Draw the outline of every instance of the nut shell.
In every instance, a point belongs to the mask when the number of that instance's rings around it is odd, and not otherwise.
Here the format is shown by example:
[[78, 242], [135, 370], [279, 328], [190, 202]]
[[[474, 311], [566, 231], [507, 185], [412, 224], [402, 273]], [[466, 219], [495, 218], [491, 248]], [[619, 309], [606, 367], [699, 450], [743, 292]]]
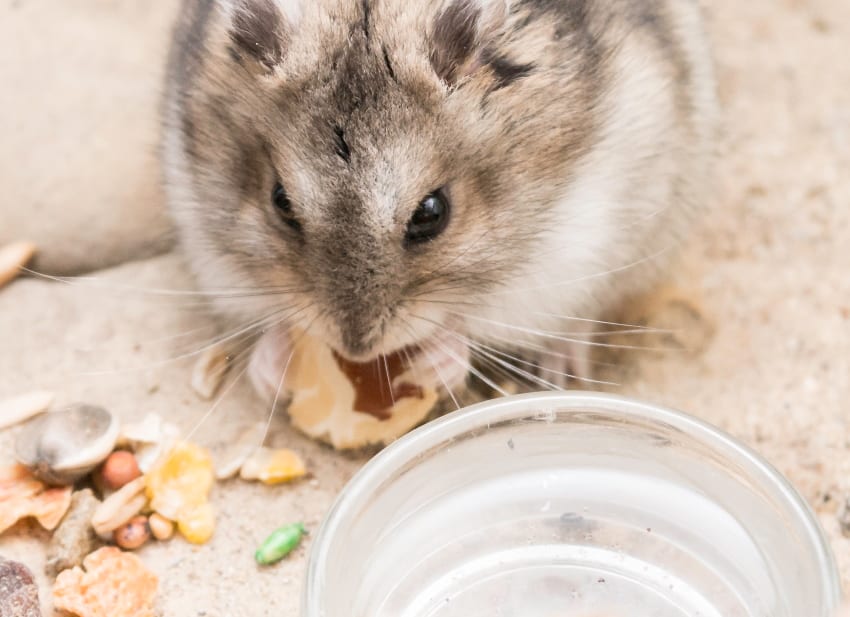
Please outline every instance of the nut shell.
[[66, 486], [72, 484], [92, 471], [110, 455], [117, 440], [119, 429], [117, 418], [107, 410], [92, 405], [78, 404], [65, 409], [41, 415], [28, 422], [21, 431], [16, 441], [16, 456], [19, 462], [28, 467], [37, 478], [50, 485]]

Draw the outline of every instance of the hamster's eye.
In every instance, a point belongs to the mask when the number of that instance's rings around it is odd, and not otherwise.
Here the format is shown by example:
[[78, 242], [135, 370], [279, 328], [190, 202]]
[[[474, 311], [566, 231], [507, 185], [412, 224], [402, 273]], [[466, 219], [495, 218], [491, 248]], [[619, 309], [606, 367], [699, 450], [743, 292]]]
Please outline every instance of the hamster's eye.
[[291, 203], [283, 186], [279, 181], [274, 186], [272, 193], [272, 203], [284, 222], [297, 231], [301, 231], [301, 226], [293, 214]]
[[437, 190], [426, 197], [419, 205], [408, 224], [405, 240], [406, 245], [418, 244], [432, 240], [441, 234], [447, 227], [450, 215], [450, 203], [442, 190]]

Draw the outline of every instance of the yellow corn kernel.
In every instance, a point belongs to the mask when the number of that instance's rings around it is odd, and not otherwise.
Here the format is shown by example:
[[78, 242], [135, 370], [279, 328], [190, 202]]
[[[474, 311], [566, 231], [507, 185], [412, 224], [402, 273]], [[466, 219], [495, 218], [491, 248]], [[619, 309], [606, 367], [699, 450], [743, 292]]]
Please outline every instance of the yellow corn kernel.
[[303, 477], [307, 472], [305, 463], [297, 453], [287, 449], [274, 450], [266, 448], [259, 448], [242, 466], [240, 474], [244, 480], [258, 480], [269, 485], [279, 484]]

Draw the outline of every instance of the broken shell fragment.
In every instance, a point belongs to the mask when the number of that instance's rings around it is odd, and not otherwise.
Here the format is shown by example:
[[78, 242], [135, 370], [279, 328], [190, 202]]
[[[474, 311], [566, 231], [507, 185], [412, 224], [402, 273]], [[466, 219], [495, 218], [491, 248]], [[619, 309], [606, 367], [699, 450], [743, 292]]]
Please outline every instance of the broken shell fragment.
[[8, 428], [31, 418], [46, 411], [55, 398], [52, 392], [36, 391], [25, 394], [0, 401], [0, 429]]
[[105, 409], [90, 405], [78, 404], [64, 410], [48, 413], [35, 418], [25, 425], [16, 442], [16, 454], [18, 461], [30, 468], [39, 479], [51, 485], [70, 485], [89, 473], [110, 455], [115, 445], [119, 428], [117, 418]]
[[291, 481], [303, 477], [307, 470], [304, 462], [298, 454], [288, 449], [281, 449], [275, 450], [267, 448], [258, 448], [243, 465], [240, 472], [240, 477], [244, 480], [257, 480], [270, 485]]
[[63, 570], [81, 565], [85, 556], [98, 548], [100, 541], [93, 529], [90, 521], [100, 502], [89, 488], [73, 493], [69, 510], [59, 526], [52, 535], [47, 548], [47, 557], [46, 570], [49, 576], [54, 577]]
[[152, 534], [157, 540], [162, 541], [168, 540], [173, 536], [174, 530], [174, 523], [170, 520], [158, 513], [154, 513], [149, 517], [148, 524]]
[[141, 547], [150, 539], [151, 533], [146, 516], [136, 516], [120, 527], [113, 531], [113, 539], [116, 545], [125, 550], [135, 550]]
[[144, 473], [150, 471], [162, 456], [171, 449], [178, 439], [179, 430], [175, 425], [165, 422], [158, 414], [150, 413], [138, 422], [124, 426], [120, 432], [117, 444], [122, 447], [128, 447], [133, 451], [140, 470]]
[[91, 523], [96, 533], [103, 538], [109, 538], [113, 531], [125, 523], [140, 512], [148, 502], [145, 493], [145, 478], [141, 477], [132, 481], [110, 496], [99, 505], [92, 516]]
[[180, 442], [170, 451], [145, 478], [147, 495], [150, 500], [151, 509], [176, 522], [179, 529], [189, 542], [200, 543], [206, 542], [212, 534], [214, 526], [214, 517], [212, 509], [207, 502], [209, 493], [214, 483], [213, 465], [209, 454], [202, 447], [186, 442]]
[[27, 567], [20, 563], [12, 561], [7, 561], [0, 558], [0, 616], [7, 617], [41, 617], [42, 613], [40, 607], [37, 587], [32, 573]]
[[203, 400], [210, 400], [219, 389], [229, 366], [228, 355], [222, 347], [215, 346], [206, 350], [199, 358], [193, 370], [191, 381], [192, 388]]
[[16, 242], [0, 248], [0, 287], [10, 282], [20, 274], [21, 270], [32, 258], [36, 251], [36, 246], [30, 242]]
[[0, 469], [0, 535], [22, 519], [31, 517], [36, 519], [42, 527], [51, 531], [56, 528], [68, 510], [71, 502], [71, 488], [60, 488], [45, 490], [45, 485], [34, 478], [29, 470], [22, 466], [16, 466]]
[[214, 452], [216, 479], [225, 480], [235, 477], [248, 459], [261, 445], [265, 435], [267, 427], [266, 422], [258, 422], [242, 432], [236, 441], [226, 444], [218, 455]]
[[103, 480], [106, 487], [112, 490], [117, 490], [136, 479], [142, 475], [133, 453], [126, 451], [115, 451], [106, 459], [100, 472]]
[[154, 617], [153, 604], [158, 584], [157, 577], [145, 567], [135, 555], [123, 552], [115, 547], [104, 547], [86, 557], [82, 568], [78, 567], [61, 572], [57, 577], [52, 593], [53, 602], [56, 608], [81, 617]]

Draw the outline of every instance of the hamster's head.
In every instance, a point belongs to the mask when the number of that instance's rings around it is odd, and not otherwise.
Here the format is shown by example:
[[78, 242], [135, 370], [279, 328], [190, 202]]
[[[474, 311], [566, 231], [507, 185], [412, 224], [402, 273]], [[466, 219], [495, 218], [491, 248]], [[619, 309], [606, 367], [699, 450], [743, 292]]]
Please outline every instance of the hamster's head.
[[553, 222], [553, 211], [592, 132], [592, 76], [583, 61], [564, 63], [556, 29], [545, 16], [545, 1], [509, 6], [502, 0], [208, 0], [193, 3], [172, 57], [172, 89], [166, 147], [172, 206], [187, 252], [204, 287], [223, 292], [219, 307], [249, 323], [285, 323], [321, 337], [341, 355], [360, 362], [441, 336], [444, 346], [466, 333], [456, 323], [472, 304], [521, 275]]

